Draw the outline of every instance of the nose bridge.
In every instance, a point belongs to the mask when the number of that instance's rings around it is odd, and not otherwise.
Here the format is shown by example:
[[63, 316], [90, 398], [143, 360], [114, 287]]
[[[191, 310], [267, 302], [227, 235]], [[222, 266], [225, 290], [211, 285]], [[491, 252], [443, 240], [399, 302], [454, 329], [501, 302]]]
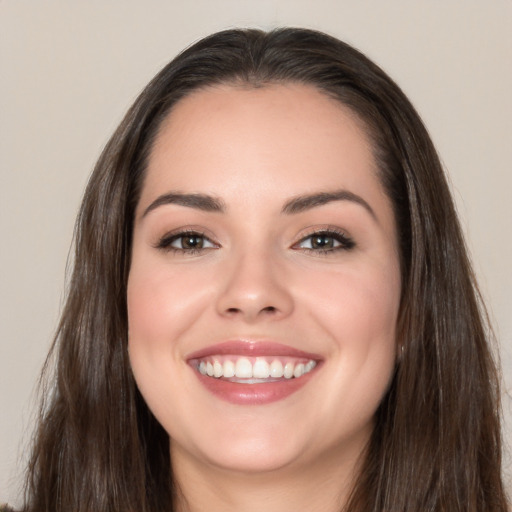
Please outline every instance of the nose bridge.
[[281, 318], [290, 314], [293, 309], [293, 301], [286, 280], [286, 274], [277, 254], [269, 247], [256, 247], [252, 245], [234, 252], [226, 262], [224, 285], [218, 299], [218, 309], [220, 314], [224, 315], [242, 317], [247, 321], [253, 321], [261, 317]]

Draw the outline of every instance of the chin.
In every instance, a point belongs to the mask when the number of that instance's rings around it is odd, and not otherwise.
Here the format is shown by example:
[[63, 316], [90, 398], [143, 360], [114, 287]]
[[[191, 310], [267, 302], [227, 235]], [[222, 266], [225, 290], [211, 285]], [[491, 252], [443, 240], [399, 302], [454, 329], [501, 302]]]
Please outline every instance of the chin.
[[299, 436], [290, 437], [290, 430], [281, 428], [281, 432], [267, 428], [260, 428], [258, 432], [248, 432], [247, 426], [242, 427], [236, 432], [225, 432], [221, 434], [213, 435], [194, 446], [178, 446], [178, 442], [171, 440], [171, 457], [174, 451], [180, 451], [183, 455], [183, 450], [194, 455], [195, 460], [223, 470], [250, 474], [277, 471], [298, 462], [302, 455], [307, 444], [300, 442]]
[[258, 448], [259, 442], [257, 440], [249, 443], [237, 450], [229, 450], [222, 453], [216, 453], [210, 454], [208, 461], [210, 464], [226, 471], [249, 474], [260, 474], [278, 471], [293, 465], [300, 457], [300, 453], [289, 453], [281, 448], [274, 448], [272, 451], [267, 448]]

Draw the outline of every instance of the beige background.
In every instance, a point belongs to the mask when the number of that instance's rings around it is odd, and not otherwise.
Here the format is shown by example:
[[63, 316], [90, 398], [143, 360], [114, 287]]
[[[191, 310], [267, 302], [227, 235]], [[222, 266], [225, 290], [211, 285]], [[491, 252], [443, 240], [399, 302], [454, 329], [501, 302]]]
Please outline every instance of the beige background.
[[[512, 391], [512, 228], [512, 140], [512, 1], [401, 0], [373, 1], [316, 0], [88, 1], [76, 2], [0, 0], [0, 244], [0, 414], [0, 500], [17, 501], [22, 463], [30, 430], [36, 377], [47, 351], [62, 303], [65, 267], [74, 219], [86, 179], [101, 148], [141, 88], [180, 49], [209, 32], [233, 26], [253, 26], [268, 28], [280, 25], [302, 25], [327, 31], [355, 45], [374, 59], [398, 81], [423, 116], [447, 168], [485, 297], [489, 303], [501, 346], [506, 390]], [[505, 398], [506, 440], [512, 441], [511, 398]]]

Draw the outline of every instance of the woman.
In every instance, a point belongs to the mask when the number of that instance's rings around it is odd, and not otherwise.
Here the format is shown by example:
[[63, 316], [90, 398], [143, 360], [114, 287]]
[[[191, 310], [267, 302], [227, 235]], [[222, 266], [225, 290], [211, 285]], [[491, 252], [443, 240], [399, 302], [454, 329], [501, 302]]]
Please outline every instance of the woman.
[[77, 224], [74, 269], [54, 348], [56, 378], [47, 388], [29, 471], [26, 511], [280, 510], [351, 511], [506, 511], [507, 505], [501, 481], [498, 378], [488, 344], [489, 335], [449, 191], [436, 153], [421, 120], [401, 91], [379, 68], [350, 46], [323, 34], [298, 28], [267, 32], [235, 29], [210, 36], [183, 52], [154, 78], [136, 101], [103, 152], [88, 185]]

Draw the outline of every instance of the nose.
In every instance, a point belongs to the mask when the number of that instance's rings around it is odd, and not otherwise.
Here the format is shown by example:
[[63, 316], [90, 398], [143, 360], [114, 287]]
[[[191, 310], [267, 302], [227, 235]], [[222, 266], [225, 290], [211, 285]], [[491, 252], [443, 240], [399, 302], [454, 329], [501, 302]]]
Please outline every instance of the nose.
[[226, 263], [228, 267], [224, 275], [224, 284], [217, 300], [217, 310], [220, 315], [230, 318], [237, 318], [249, 323], [254, 323], [264, 319], [271, 320], [277, 320], [287, 317], [292, 313], [294, 305], [290, 287], [290, 283], [284, 268], [276, 263], [271, 256], [258, 251], [257, 253], [245, 254]]

